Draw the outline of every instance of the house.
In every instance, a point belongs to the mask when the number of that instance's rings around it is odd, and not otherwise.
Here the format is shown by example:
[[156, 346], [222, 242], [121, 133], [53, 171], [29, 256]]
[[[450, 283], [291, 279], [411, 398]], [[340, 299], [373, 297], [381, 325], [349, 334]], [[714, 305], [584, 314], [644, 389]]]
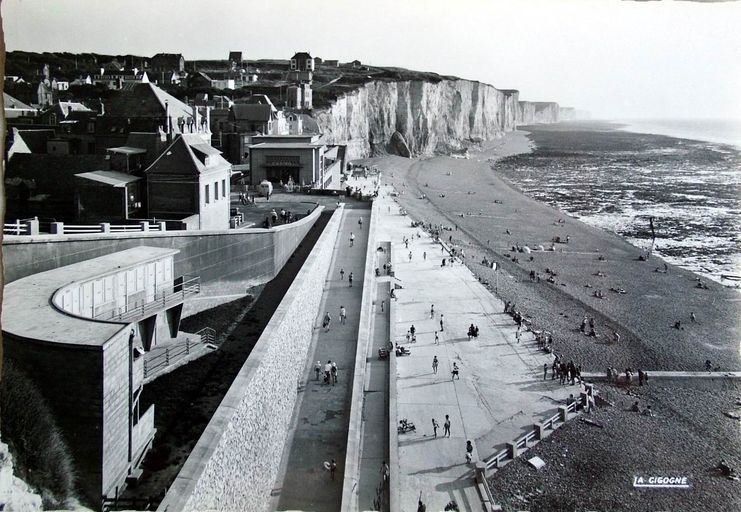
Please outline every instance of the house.
[[211, 135], [209, 113], [208, 109], [188, 105], [151, 83], [134, 83], [110, 96], [105, 103], [105, 115], [98, 116], [96, 133], [99, 147], [123, 146], [129, 133], [134, 132], [162, 132], [171, 136], [183, 133], [198, 134], [205, 143], [210, 143]]
[[4, 92], [3, 93], [5, 119], [23, 117], [33, 117], [37, 115], [39, 111]]
[[313, 107], [311, 83], [300, 83], [300, 84], [289, 86], [287, 89], [287, 101], [286, 105], [290, 108], [311, 110]]
[[148, 209], [149, 217], [171, 220], [180, 220], [189, 229], [212, 230], [229, 229], [230, 213], [230, 186], [231, 164], [222, 157], [221, 152], [204, 142], [197, 134], [180, 134], [172, 143], [145, 171]]
[[162, 53], [158, 53], [152, 57], [149, 63], [150, 68], [155, 72], [165, 72], [169, 71], [171, 72], [176, 71], [181, 73], [185, 71], [185, 60], [182, 54]]
[[82, 222], [89, 222], [93, 223], [121, 221], [122, 219], [141, 218], [143, 211], [142, 203], [143, 189], [143, 178], [127, 173], [109, 170], [99, 170], [75, 174], [77, 179], [75, 196], [77, 211], [76, 219]]
[[43, 123], [54, 126], [63, 123], [75, 123], [79, 121], [72, 119], [71, 113], [75, 112], [86, 113], [88, 116], [97, 114], [97, 113], [83, 104], [78, 102], [66, 101], [59, 101], [40, 113], [40, 116]]
[[290, 59], [290, 71], [314, 71], [315, 67], [314, 60], [309, 53], [305, 52], [298, 52]]
[[356, 69], [361, 67], [362, 65], [361, 61], [357, 60], [353, 60], [350, 64], [352, 67]]
[[228, 59], [230, 66], [231, 71], [242, 67], [244, 63], [241, 51], [230, 51]]
[[325, 60], [323, 63], [324, 66], [333, 67], [339, 67], [340, 63], [339, 60]]
[[49, 79], [45, 79], [38, 83], [40, 84], [37, 87], [37, 102], [41, 109], [42, 108], [52, 105], [57, 97], [56, 90], [52, 87], [52, 83]]
[[250, 147], [250, 185], [257, 185], [265, 179], [275, 183], [292, 181], [297, 184], [322, 189], [339, 187], [341, 171], [344, 165], [344, 152], [321, 143], [319, 134], [303, 134], [299, 135], [285, 135], [253, 136], [253, 143]]
[[323, 59], [319, 57], [314, 57], [314, 62], [315, 66], [318, 66], [323, 64]]

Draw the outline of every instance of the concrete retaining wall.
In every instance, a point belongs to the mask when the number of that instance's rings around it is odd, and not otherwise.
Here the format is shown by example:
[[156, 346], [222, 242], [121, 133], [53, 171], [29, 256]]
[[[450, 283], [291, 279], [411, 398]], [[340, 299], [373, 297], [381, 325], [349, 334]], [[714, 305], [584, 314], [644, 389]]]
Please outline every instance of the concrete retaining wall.
[[333, 215], [306, 261], [208, 425], [159, 507], [159, 511], [224, 510], [263, 511], [269, 503], [270, 493], [275, 482], [297, 397], [297, 385], [305, 367], [314, 327], [318, 321], [319, 309], [336, 239], [343, 208], [339, 208]]
[[175, 257], [175, 268], [178, 275], [186, 274], [199, 275], [202, 283], [217, 284], [221, 293], [228, 293], [235, 290], [241, 292], [247, 287], [264, 283], [275, 277], [318, 218], [324, 207], [319, 206], [309, 215], [293, 223], [266, 229], [257, 228], [253, 229], [217, 231], [194, 231], [135, 233], [119, 233], [95, 235], [41, 235], [4, 240], [2, 247], [6, 282], [11, 282], [26, 276], [142, 245], [175, 249], [180, 251]]

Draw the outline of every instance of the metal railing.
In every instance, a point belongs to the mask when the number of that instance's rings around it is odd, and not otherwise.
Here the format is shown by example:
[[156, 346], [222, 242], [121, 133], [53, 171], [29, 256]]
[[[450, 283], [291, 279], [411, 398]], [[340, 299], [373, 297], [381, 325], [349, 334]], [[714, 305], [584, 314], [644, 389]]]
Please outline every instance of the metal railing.
[[13, 235], [17, 236], [26, 235], [33, 235], [39, 233], [39, 222], [37, 218], [32, 218], [28, 219], [18, 219], [13, 223], [4, 223], [3, 228], [3, 235]]
[[194, 350], [199, 346], [214, 345], [216, 340], [216, 331], [209, 326], [194, 333], [199, 337], [196, 342], [187, 337], [185, 342], [170, 346], [153, 355], [147, 354], [143, 362], [143, 376], [145, 380], [153, 377], [160, 373], [164, 369], [184, 359]]
[[155, 293], [151, 300], [138, 301], [115, 309], [104, 311], [92, 317], [97, 320], [124, 321], [130, 321], [145, 317], [151, 313], [164, 309], [171, 305], [184, 301], [187, 297], [200, 293], [200, 280], [199, 276], [190, 276], [184, 275], [174, 281], [173, 286], [167, 291], [163, 291], [160, 293]]

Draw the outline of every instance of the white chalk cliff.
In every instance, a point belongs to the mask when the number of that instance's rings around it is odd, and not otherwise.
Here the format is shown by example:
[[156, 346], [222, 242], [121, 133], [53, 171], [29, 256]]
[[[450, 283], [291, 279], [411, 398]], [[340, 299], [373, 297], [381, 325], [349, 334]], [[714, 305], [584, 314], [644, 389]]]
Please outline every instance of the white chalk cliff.
[[559, 107], [557, 103], [531, 102], [519, 101], [517, 90], [500, 90], [490, 85], [468, 80], [452, 80], [444, 79], [436, 83], [418, 80], [406, 81], [372, 81], [349, 94], [340, 97], [327, 108], [315, 110], [314, 116], [326, 143], [347, 144], [349, 159], [387, 153], [410, 156], [444, 153], [461, 148], [465, 142], [487, 140], [501, 136], [502, 132], [513, 131], [518, 124], [559, 122]]

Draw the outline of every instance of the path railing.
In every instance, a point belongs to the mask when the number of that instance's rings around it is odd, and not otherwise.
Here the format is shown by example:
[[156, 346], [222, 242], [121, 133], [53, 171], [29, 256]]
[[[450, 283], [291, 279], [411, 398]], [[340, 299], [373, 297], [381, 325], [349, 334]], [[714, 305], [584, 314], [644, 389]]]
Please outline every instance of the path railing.
[[166, 347], [156, 353], [151, 352], [144, 355], [143, 368], [143, 377], [145, 380], [150, 379], [158, 375], [166, 368], [179, 362], [184, 359], [197, 349], [207, 345], [212, 345], [208, 348], [215, 348], [216, 335], [216, 331], [209, 326], [195, 333], [198, 339], [194, 340], [186, 338], [185, 342]]
[[[61, 222], [43, 222], [44, 228], [50, 234], [61, 235], [68, 234], [90, 234], [113, 233], [158, 232], [162, 232], [167, 231], [166, 222], [162, 221], [155, 222], [141, 221], [135, 224], [113, 224], [105, 222], [94, 224], [72, 224]], [[40, 231], [40, 223], [36, 217], [32, 219], [20, 219], [10, 223], [4, 223], [3, 230], [4, 235], [12, 235], [17, 236], [42, 234]]]
[[3, 235], [13, 235], [17, 236], [26, 235], [35, 235], [39, 234], [39, 222], [37, 218], [31, 219], [18, 219], [13, 223], [4, 223], [3, 230]]
[[161, 293], [155, 293], [151, 300], [145, 300], [110, 310], [104, 311], [93, 317], [97, 320], [120, 321], [120, 322], [131, 321], [145, 317], [150, 314], [160, 310], [165, 309], [169, 306], [182, 302], [188, 297], [200, 293], [200, 280], [199, 276], [192, 276], [184, 275], [174, 281], [173, 286], [167, 291], [163, 291]]

